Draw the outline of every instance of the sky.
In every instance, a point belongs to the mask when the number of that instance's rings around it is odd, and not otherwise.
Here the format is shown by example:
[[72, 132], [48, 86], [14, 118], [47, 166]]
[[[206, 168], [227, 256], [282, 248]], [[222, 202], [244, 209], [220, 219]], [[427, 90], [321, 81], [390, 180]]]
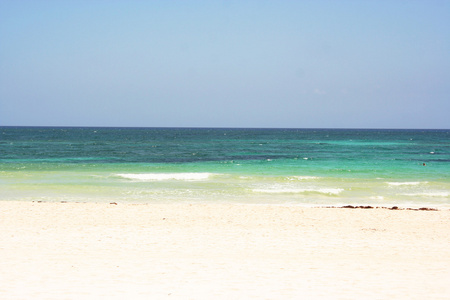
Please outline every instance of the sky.
[[116, 126], [139, 127], [244, 127], [295, 128], [418, 128], [450, 129], [450, 1], [427, 0], [293, 1], [220, 1], [68, 0], [62, 1], [38, 0], [0, 1], [0, 126]]

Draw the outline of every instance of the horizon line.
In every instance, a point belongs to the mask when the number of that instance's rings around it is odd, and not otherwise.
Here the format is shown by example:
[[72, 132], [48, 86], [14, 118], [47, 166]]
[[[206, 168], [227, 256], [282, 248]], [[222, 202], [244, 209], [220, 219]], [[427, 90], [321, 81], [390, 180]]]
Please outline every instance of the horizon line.
[[215, 126], [211, 127], [205, 126], [98, 126], [70, 125], [0, 125], [0, 128], [4, 128], [8, 127], [13, 128], [100, 128], [111, 129], [115, 128], [142, 129], [278, 129], [301, 130], [450, 130], [450, 128], [390, 128], [368, 127], [229, 127]]

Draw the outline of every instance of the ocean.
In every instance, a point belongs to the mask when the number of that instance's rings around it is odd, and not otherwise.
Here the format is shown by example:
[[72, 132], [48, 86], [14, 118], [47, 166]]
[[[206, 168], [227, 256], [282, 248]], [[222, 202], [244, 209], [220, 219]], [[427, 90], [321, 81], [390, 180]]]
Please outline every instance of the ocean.
[[298, 129], [149, 128], [0, 127], [0, 200], [29, 201], [144, 203], [185, 202], [223, 202], [317, 206], [362, 205], [412, 207], [450, 207], [450, 130]]

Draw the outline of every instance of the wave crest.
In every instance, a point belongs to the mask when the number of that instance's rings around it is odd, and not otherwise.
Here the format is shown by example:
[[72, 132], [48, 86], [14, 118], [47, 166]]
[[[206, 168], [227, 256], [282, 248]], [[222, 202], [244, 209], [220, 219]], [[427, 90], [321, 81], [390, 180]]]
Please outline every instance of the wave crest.
[[291, 194], [299, 194], [314, 193], [330, 195], [339, 195], [342, 191], [343, 193], [344, 189], [338, 188], [330, 188], [308, 189], [288, 189], [280, 188], [278, 189], [254, 189], [251, 191], [259, 193], [282, 194], [282, 193]]
[[158, 181], [171, 180], [192, 181], [198, 181], [207, 180], [214, 174], [210, 173], [148, 173], [138, 174], [133, 173], [129, 174], [117, 174], [115, 175], [127, 179], [139, 181]]
[[422, 184], [426, 184], [428, 182], [387, 182], [388, 185], [393, 186], [409, 186]]
[[450, 193], [448, 192], [441, 192], [438, 191], [434, 192], [428, 192], [410, 193], [400, 194], [405, 196], [420, 197], [441, 197], [445, 198], [450, 197]]

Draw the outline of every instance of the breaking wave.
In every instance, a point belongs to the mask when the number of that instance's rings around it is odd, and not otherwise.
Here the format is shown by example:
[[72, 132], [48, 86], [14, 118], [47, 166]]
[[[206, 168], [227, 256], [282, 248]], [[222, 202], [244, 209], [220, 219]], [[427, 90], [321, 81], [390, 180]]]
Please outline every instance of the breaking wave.
[[217, 174], [209, 173], [150, 173], [136, 174], [132, 173], [130, 174], [116, 174], [116, 176], [127, 179], [138, 181], [161, 181], [170, 180], [191, 181], [201, 181], [208, 180], [212, 176]]
[[343, 193], [344, 189], [336, 188], [324, 188], [314, 189], [308, 188], [304, 189], [288, 188], [280, 188], [276, 189], [254, 189], [251, 191], [258, 193], [280, 194], [304, 194], [313, 193], [329, 195], [339, 195], [342, 191]]
[[388, 185], [393, 186], [411, 186], [416, 185], [429, 183], [427, 182], [387, 182]]

